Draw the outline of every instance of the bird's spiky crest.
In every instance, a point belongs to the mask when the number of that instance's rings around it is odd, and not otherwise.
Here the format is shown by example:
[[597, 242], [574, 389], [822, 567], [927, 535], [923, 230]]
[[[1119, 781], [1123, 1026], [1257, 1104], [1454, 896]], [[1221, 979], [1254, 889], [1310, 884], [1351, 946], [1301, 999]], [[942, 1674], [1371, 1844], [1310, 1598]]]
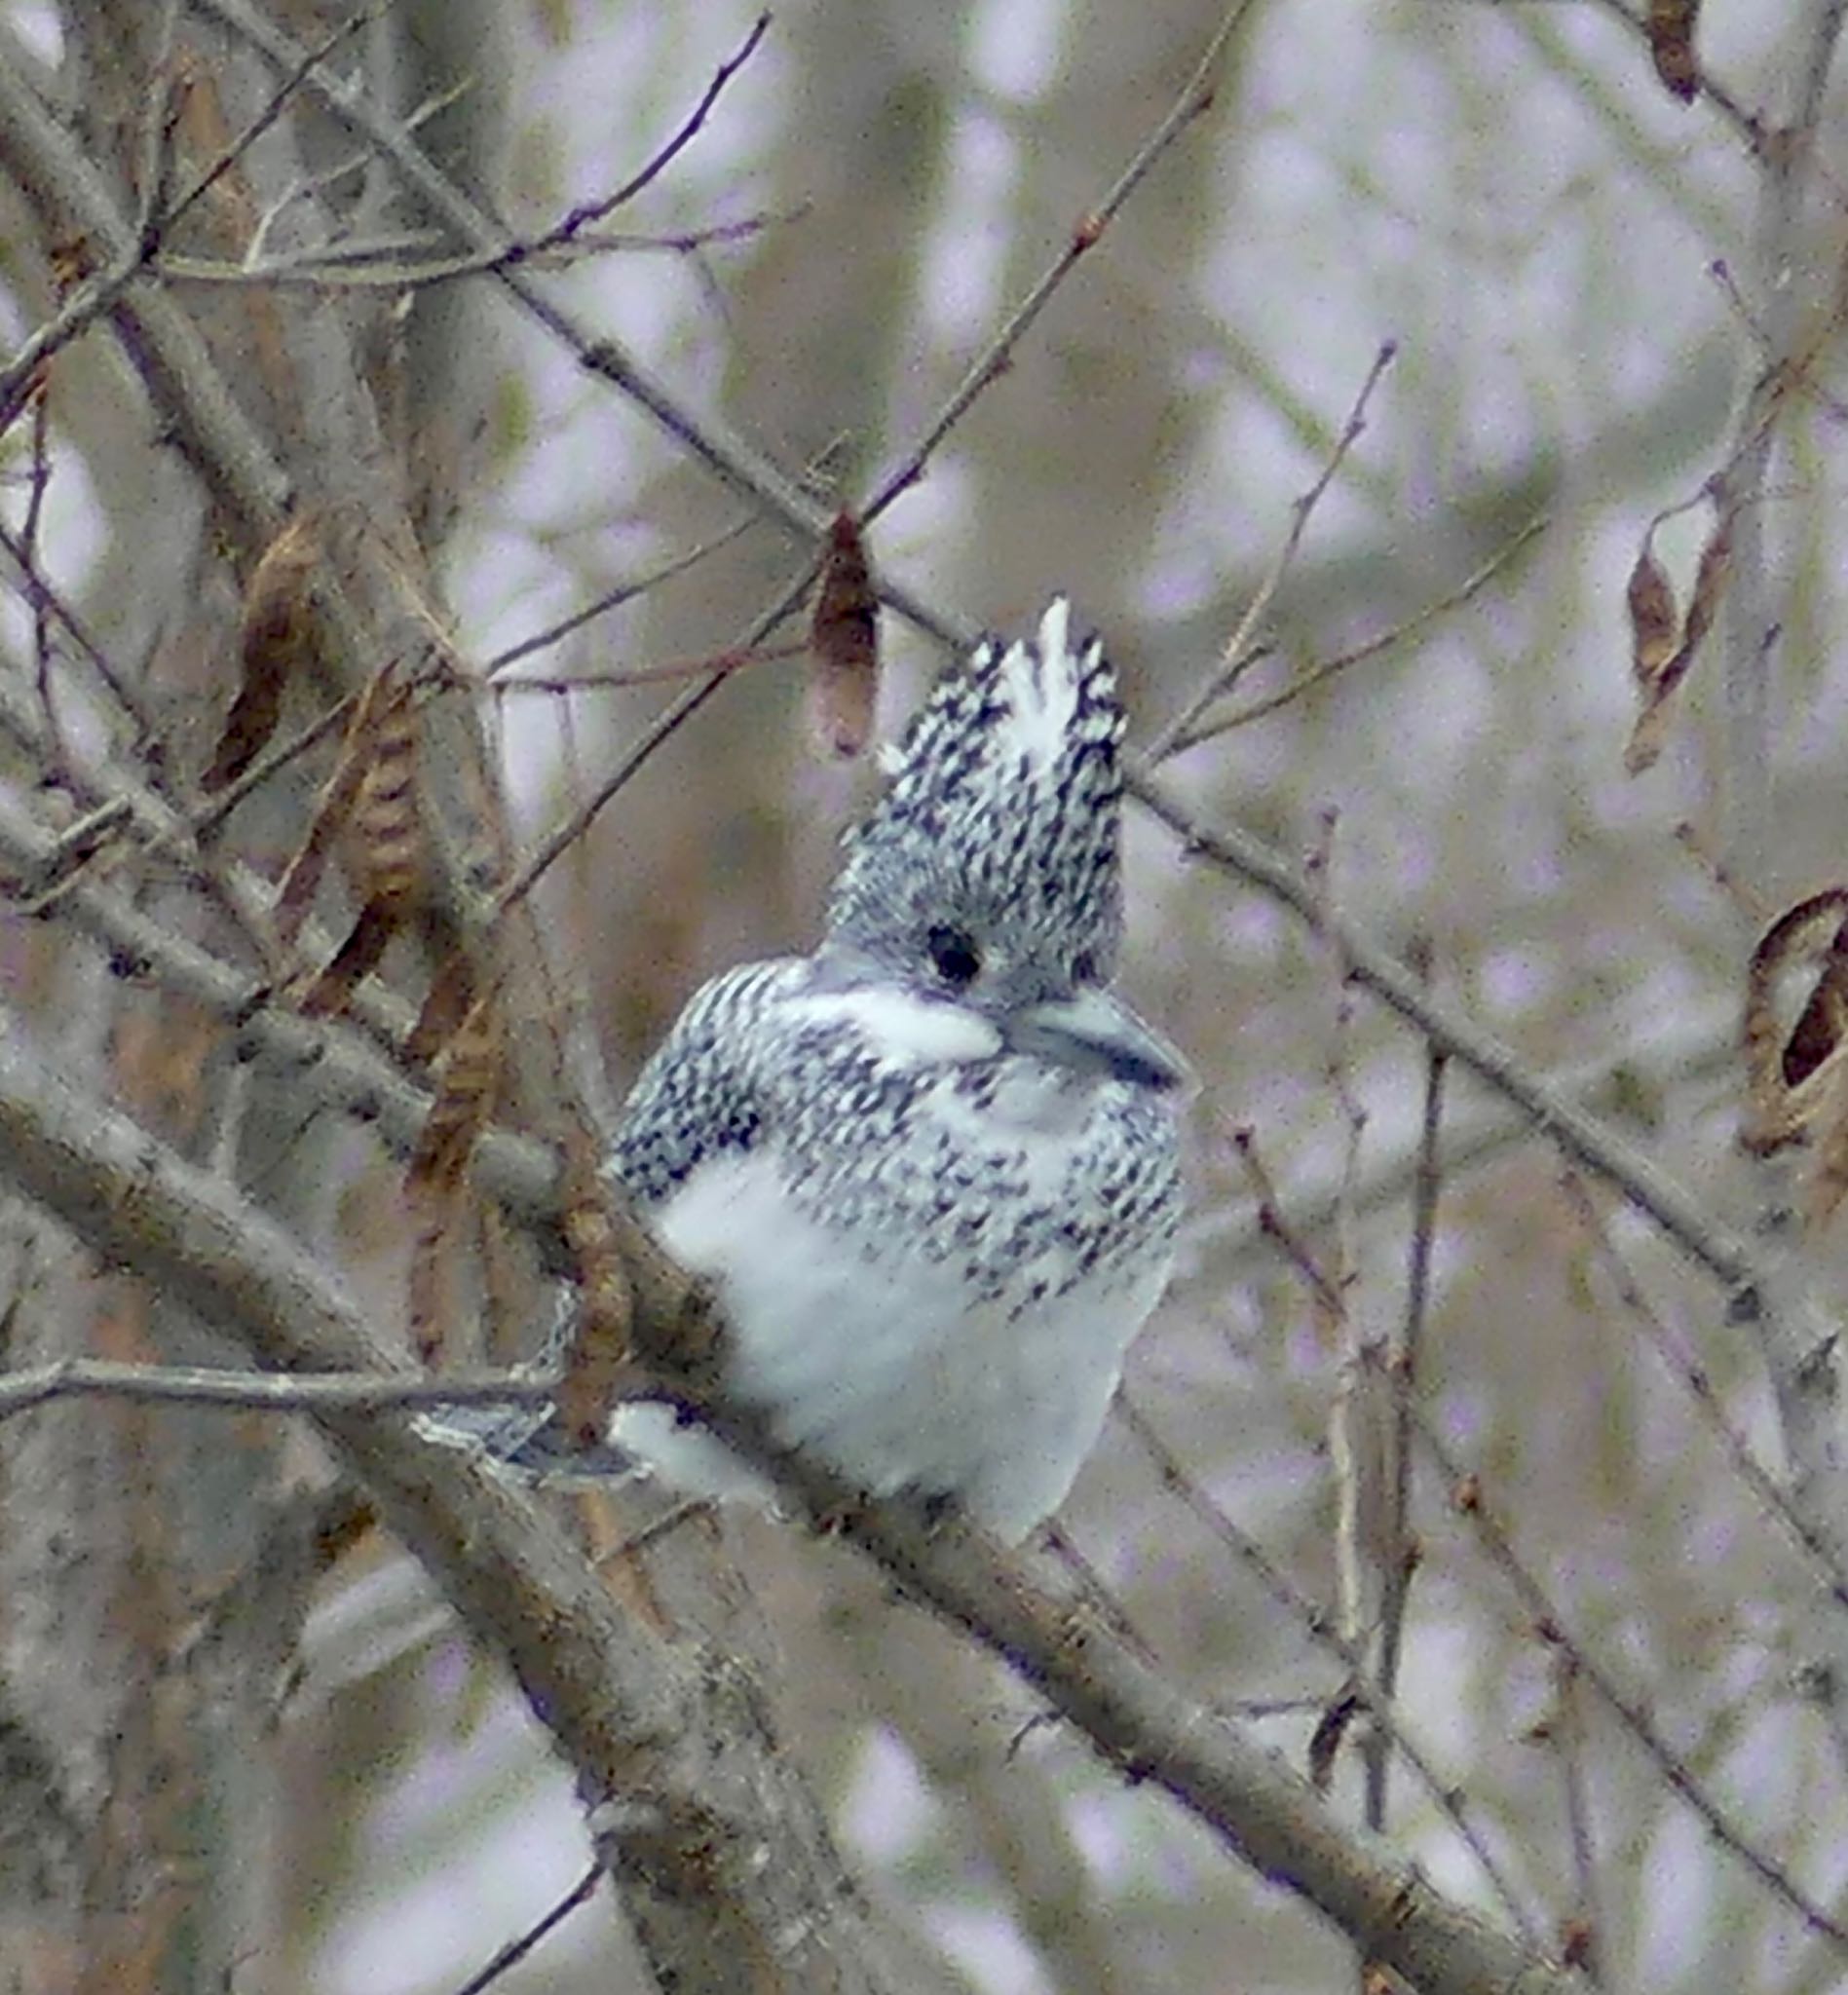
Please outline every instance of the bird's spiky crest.
[[1006, 644], [990, 638], [938, 683], [889, 759], [889, 787], [850, 841], [830, 909], [830, 934], [887, 956], [906, 953], [928, 923], [950, 920], [1015, 956], [1046, 960], [1084, 980], [1109, 976], [1120, 928], [1119, 833], [1121, 781], [1117, 759], [1124, 724], [1113, 672], [1095, 635], [1074, 632], [1069, 604], [1059, 597], [1045, 610], [1036, 636]]

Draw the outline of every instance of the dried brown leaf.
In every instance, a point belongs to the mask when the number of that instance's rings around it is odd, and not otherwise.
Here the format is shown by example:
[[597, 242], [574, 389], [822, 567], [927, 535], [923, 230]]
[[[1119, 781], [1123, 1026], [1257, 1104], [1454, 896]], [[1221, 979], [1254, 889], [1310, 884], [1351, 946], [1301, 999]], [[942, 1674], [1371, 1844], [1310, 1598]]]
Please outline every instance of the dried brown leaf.
[[398, 682], [390, 661], [367, 684], [349, 720], [336, 765], [317, 802], [307, 834], [279, 885], [276, 909], [277, 931], [285, 948], [293, 948], [322, 877], [332, 837], [342, 835], [361, 913], [358, 922], [310, 998], [315, 1008], [338, 1010], [359, 978], [375, 966], [384, 947], [417, 903], [423, 847], [422, 821], [416, 791], [416, 752], [412, 688]]
[[404, 1043], [407, 1059], [432, 1066], [460, 1030], [478, 996], [476, 966], [466, 948], [453, 944], [431, 952], [438, 956], [439, 967], [432, 980], [413, 1029]]
[[[1770, 924], [1750, 961], [1742, 1034], [1748, 1096], [1739, 1133], [1740, 1146], [1761, 1156], [1795, 1143], [1816, 1142], [1819, 1157], [1829, 1157], [1847, 1139], [1838, 1126], [1848, 1103], [1848, 887], [1834, 886], [1796, 903]], [[1792, 1023], [1787, 1024], [1790, 1006], [1779, 1000], [1793, 987], [1799, 992], [1813, 975]], [[1834, 1167], [1826, 1163], [1818, 1168], [1824, 1176]]]
[[337, 1016], [345, 1011], [358, 983], [376, 968], [400, 923], [394, 914], [373, 904], [363, 908], [331, 960], [303, 987], [299, 1002], [304, 1011], [317, 1016]]
[[1649, 49], [1658, 77], [1670, 94], [1684, 103], [1692, 100], [1700, 89], [1700, 71], [1694, 41], [1701, 0], [1649, 0], [1646, 27]]
[[1724, 515], [1717, 519], [1702, 550], [1680, 644], [1669, 669], [1684, 674], [1694, 655], [1711, 628], [1730, 575], [1732, 547], [1732, 516]]
[[476, 1143], [493, 1116], [505, 1065], [505, 1033], [498, 994], [490, 990], [471, 1004], [452, 1035], [432, 1064], [436, 1090], [406, 1175], [406, 1195], [414, 1216], [415, 1234], [409, 1279], [409, 1318], [414, 1344], [425, 1363], [434, 1361], [442, 1346], [444, 1273], [455, 1258], [445, 1253], [465, 1194], [467, 1170]]
[[280, 720], [287, 685], [313, 659], [319, 631], [312, 584], [323, 554], [319, 521], [311, 511], [295, 513], [272, 541], [253, 569], [245, 586], [240, 625], [240, 685], [201, 786], [209, 795], [237, 780], [268, 743]]
[[1718, 517], [1701, 551], [1686, 619], [1676, 636], [1673, 592], [1652, 552], [1653, 525], [1632, 572], [1628, 593], [1633, 641], [1633, 672], [1639, 687], [1641, 704], [1625, 755], [1626, 772], [1636, 775], [1657, 760], [1671, 714], [1671, 700], [1690, 669], [1701, 645], [1711, 629], [1731, 572], [1731, 516]]
[[844, 509], [832, 524], [811, 625], [810, 708], [817, 739], [824, 750], [846, 760], [861, 753], [871, 734], [878, 689], [878, 602], [858, 523]]
[[1672, 585], [1653, 552], [1653, 525], [1641, 545], [1628, 583], [1627, 602], [1631, 624], [1633, 676], [1645, 693], [1653, 686], [1677, 649], [1679, 621]]
[[288, 864], [280, 883], [275, 907], [275, 919], [279, 940], [286, 951], [294, 948], [323, 874], [334, 832], [347, 811], [358, 783], [360, 764], [344, 753], [321, 793], [302, 843]]
[[[374, 702], [362, 703], [362, 719], [356, 723], [356, 739], [360, 747], [361, 769], [353, 803], [347, 845], [349, 866], [357, 892], [364, 904], [403, 916], [417, 901], [425, 853], [425, 836], [417, 781], [418, 724], [409, 685], [395, 684]], [[372, 686], [382, 686], [390, 669], [377, 675]]]
[[505, 1067], [506, 1047], [502, 1009], [497, 993], [491, 990], [473, 1002], [432, 1066], [436, 1090], [410, 1164], [410, 1178], [415, 1184], [452, 1192], [459, 1185], [477, 1139], [493, 1117]]

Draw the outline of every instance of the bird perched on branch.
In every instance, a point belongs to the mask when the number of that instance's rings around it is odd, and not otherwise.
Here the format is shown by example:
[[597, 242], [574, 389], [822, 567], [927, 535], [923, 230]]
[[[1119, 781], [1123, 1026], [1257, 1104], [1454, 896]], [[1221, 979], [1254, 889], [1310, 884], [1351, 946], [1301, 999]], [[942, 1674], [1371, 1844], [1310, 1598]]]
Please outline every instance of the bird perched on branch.
[[[938, 685], [886, 763], [889, 786], [849, 844], [819, 948], [810, 955], [734, 968], [697, 994], [635, 1085], [607, 1166], [672, 1259], [712, 1285], [725, 1325], [725, 1396], [764, 1416], [780, 1445], [813, 1454], [871, 1495], [941, 1498], [1004, 1541], [1017, 1541], [1062, 1501], [1100, 1431], [1127, 1348], [1165, 1287], [1181, 1210], [1176, 1125], [1186, 1070], [1176, 1053], [1108, 990], [1121, 933], [1119, 703], [1099, 640], [1074, 633], [1067, 603], [1055, 599], [1031, 640], [984, 643]], [[717, 1440], [645, 1402], [620, 1409], [611, 1436], [617, 1454], [692, 1489], [723, 1493], [765, 1487]], [[513, 1468], [572, 1468], [543, 1412], [493, 1419], [456, 1408], [439, 1438], [472, 1434]]]

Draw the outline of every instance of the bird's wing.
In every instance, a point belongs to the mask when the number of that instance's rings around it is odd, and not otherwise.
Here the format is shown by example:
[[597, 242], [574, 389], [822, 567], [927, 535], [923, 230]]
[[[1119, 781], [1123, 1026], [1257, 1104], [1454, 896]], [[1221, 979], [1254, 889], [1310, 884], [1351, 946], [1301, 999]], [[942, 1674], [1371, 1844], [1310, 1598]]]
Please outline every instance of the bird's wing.
[[759, 1027], [800, 965], [796, 959], [743, 965], [709, 982], [694, 997], [640, 1075], [629, 1097], [606, 1167], [645, 1209], [667, 1197], [702, 1161], [721, 1152], [748, 1150], [764, 1128], [762, 1095], [753, 1073], [753, 1051], [762, 1036]]
[[[697, 994], [636, 1081], [605, 1167], [644, 1211], [665, 1199], [709, 1156], [750, 1148], [764, 1124], [750, 1069], [766, 1016], [796, 965], [772, 962], [742, 966], [710, 982]], [[547, 1404], [480, 1404], [436, 1407], [414, 1417], [417, 1429], [428, 1440], [474, 1452], [524, 1480], [600, 1480], [634, 1470], [634, 1458], [611, 1442], [585, 1449], [559, 1425], [555, 1409]], [[544, 1376], [563, 1364], [578, 1316], [576, 1291], [563, 1288], [531, 1369]]]

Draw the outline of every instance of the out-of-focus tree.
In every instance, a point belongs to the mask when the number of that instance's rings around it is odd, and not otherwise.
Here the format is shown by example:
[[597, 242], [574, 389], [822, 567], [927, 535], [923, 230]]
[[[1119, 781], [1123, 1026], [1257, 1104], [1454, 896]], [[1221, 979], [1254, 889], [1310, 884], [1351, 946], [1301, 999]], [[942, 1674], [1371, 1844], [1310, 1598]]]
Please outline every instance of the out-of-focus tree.
[[[1832, 650], [1848, 619], [1833, 526], [1843, 303], [1836, 5], [1375, 4], [735, 8], [420, 0], [12, 0], [0, 10], [0, 1955], [19, 1989], [446, 1989], [582, 1890], [495, 1986], [1057, 1990], [1368, 1985], [1829, 1988], [1848, 1951], [1848, 1504], [1835, 1412], [1847, 930]], [[667, 1516], [650, 1492], [525, 1496], [409, 1431], [406, 1395], [532, 1352], [557, 1288], [624, 1273], [643, 1333], [685, 1299], [585, 1183], [597, 1128], [700, 976], [810, 940], [839, 834], [875, 777], [816, 749], [799, 620], [840, 513], [860, 521], [882, 591], [885, 728], [955, 643], [1071, 589], [1119, 659], [1137, 720], [1127, 982], [1199, 1069], [1184, 1265], [1058, 1529], [1016, 1564], [874, 1518], [834, 1538], [757, 1514]]]

